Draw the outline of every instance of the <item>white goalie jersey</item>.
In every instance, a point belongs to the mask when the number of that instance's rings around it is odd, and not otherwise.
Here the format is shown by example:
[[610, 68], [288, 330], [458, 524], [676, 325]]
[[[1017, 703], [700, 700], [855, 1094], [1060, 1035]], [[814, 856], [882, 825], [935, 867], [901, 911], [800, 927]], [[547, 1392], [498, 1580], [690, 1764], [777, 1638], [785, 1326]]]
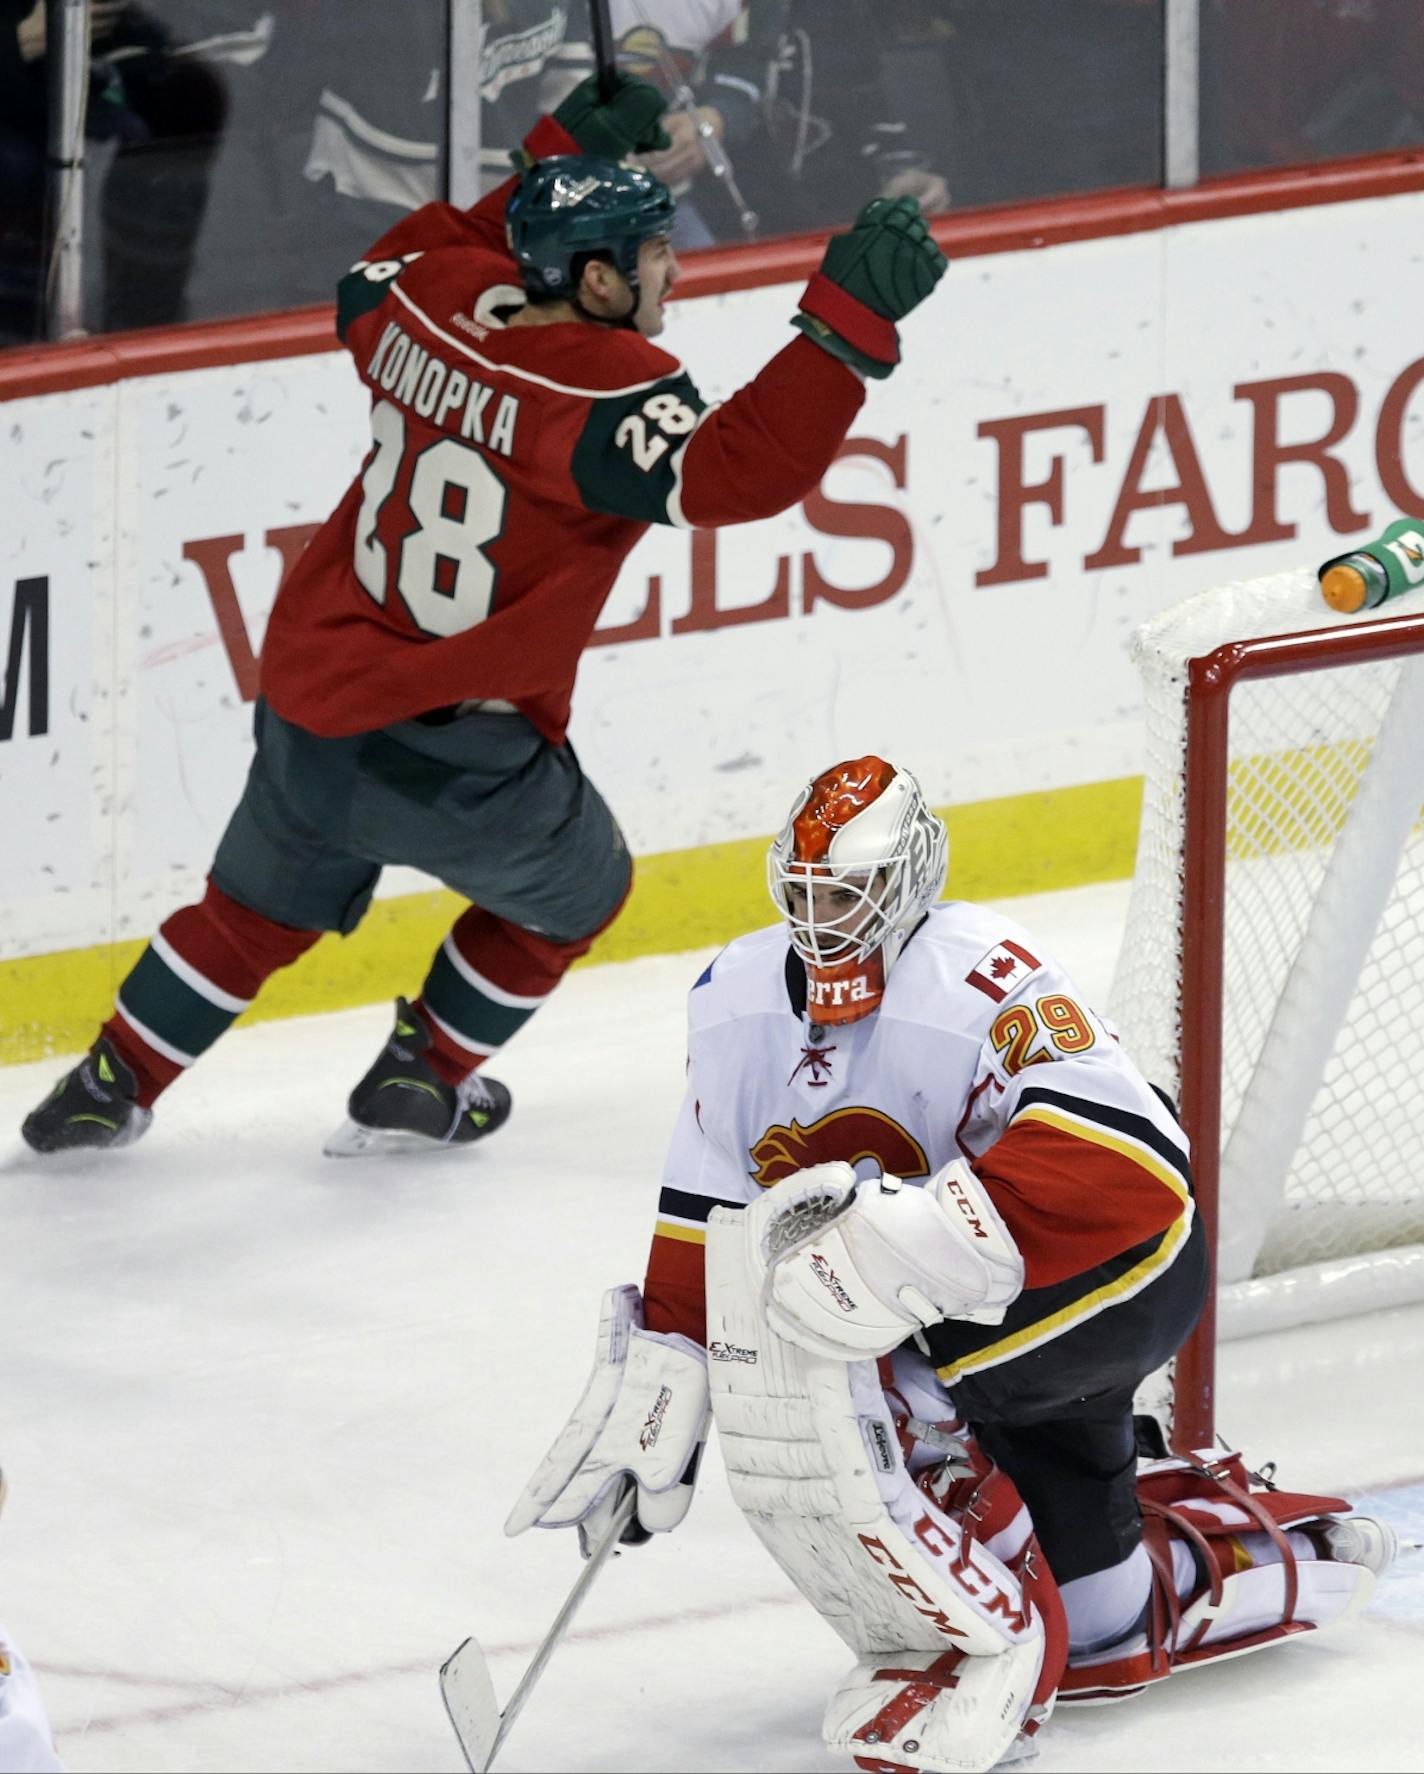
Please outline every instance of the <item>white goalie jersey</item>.
[[830, 1160], [922, 1182], [955, 1157], [970, 1161], [1025, 1258], [1025, 1289], [1001, 1328], [948, 1326], [935, 1347], [945, 1383], [1019, 1354], [1141, 1291], [1170, 1266], [1185, 1245], [1194, 1215], [1186, 1139], [1166, 1101], [1153, 1090], [1061, 969], [1027, 931], [997, 912], [960, 901], [931, 909], [895, 964], [879, 1009], [853, 1024], [822, 1028], [805, 1011], [805, 974], [780, 924], [732, 942], [700, 976], [689, 997], [688, 1091], [669, 1151], [645, 1291], [649, 1327], [706, 1340], [702, 1266], [707, 1216], [715, 1205], [740, 1206], [797, 1170]]

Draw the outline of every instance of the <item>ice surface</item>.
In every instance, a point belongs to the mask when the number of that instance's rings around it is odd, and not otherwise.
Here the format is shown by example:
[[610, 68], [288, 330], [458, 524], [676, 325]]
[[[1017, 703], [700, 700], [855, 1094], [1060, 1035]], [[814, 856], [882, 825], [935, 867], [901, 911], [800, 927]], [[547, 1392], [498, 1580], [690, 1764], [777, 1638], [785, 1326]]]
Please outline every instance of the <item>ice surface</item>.
[[[497, 1065], [515, 1093], [515, 1118], [488, 1148], [407, 1162], [323, 1160], [319, 1146], [388, 1027], [381, 1007], [234, 1033], [163, 1101], [148, 1139], [106, 1162], [33, 1159], [6, 1133], [0, 1187], [0, 1455], [13, 1491], [0, 1531], [0, 1614], [39, 1669], [62, 1753], [74, 1770], [456, 1770], [462, 1765], [438, 1698], [436, 1668], [468, 1632], [481, 1637], [506, 1695], [577, 1573], [571, 1535], [502, 1536], [502, 1518], [584, 1383], [602, 1289], [641, 1277], [662, 1152], [681, 1089], [683, 998], [704, 957], [682, 956], [577, 972]], [[820, 1770], [838, 1766], [819, 1745], [819, 1713], [848, 1656], [768, 1561], [725, 1497], [715, 1444], [694, 1511], [679, 1533], [618, 1559], [604, 1574], [500, 1758], [506, 1770]], [[1416, 1556], [1388, 1581], [1358, 1624], [1183, 1677], [1129, 1705], [1057, 1715], [1044, 1735], [1040, 1770], [1424, 1769], [1413, 1699], [1424, 1641], [1424, 1573]], [[1419, 1430], [1424, 1308], [1238, 1343], [1223, 1355], [1221, 1424], [1292, 1483], [1362, 1495], [1424, 1540], [1424, 1441]], [[1083, 889], [1014, 906], [1102, 1002], [1122, 916], [1118, 889]], [[0, 1070], [0, 1126], [12, 1130], [58, 1069], [53, 1064]]]

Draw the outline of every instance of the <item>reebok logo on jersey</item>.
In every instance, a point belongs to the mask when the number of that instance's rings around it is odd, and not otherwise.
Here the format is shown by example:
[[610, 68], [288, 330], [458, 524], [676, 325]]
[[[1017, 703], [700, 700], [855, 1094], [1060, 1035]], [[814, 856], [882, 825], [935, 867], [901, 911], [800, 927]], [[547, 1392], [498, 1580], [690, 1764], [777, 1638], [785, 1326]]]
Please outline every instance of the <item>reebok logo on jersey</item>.
[[672, 1400], [673, 1395], [669, 1386], [663, 1385], [659, 1390], [658, 1394], [639, 1434], [639, 1445], [645, 1451], [649, 1451], [656, 1443], [661, 1433], [667, 1410]]
[[812, 1252], [809, 1260], [812, 1271], [820, 1282], [827, 1288], [838, 1307], [844, 1312], [850, 1313], [858, 1309], [856, 1303], [846, 1290], [823, 1254]]
[[1009, 938], [983, 955], [966, 977], [967, 982], [997, 1003], [1002, 1001], [1023, 982], [1040, 969], [1041, 962], [1021, 945]]

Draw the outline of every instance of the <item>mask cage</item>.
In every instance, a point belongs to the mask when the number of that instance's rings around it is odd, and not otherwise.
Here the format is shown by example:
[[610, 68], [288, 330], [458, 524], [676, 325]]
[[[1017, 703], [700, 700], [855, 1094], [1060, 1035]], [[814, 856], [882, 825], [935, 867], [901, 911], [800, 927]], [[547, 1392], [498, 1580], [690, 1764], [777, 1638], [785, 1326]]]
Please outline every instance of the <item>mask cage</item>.
[[[892, 934], [907, 927], [941, 894], [947, 871], [947, 836], [944, 826], [916, 794], [916, 802], [898, 831], [889, 854], [839, 863], [797, 860], [792, 854], [794, 821], [805, 802], [804, 795], [767, 853], [767, 880], [771, 899], [788, 926], [793, 949], [804, 962], [821, 967], [858, 963], [883, 945]], [[816, 917], [816, 886], [839, 888], [854, 895], [856, 901], [829, 919]], [[807, 889], [807, 910], [804, 918], [792, 910], [788, 890], [793, 884]], [[875, 885], [883, 870], [883, 884]]]

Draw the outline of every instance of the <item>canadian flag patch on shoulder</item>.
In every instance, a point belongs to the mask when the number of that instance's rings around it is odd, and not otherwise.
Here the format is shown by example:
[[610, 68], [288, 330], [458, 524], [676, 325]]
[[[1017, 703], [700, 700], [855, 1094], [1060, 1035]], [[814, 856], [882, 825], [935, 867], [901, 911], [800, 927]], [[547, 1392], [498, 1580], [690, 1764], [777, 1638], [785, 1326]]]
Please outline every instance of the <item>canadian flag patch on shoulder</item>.
[[1007, 939], [983, 955], [966, 977], [966, 981], [996, 1002], [1001, 1002], [1025, 980], [1040, 969], [1042, 963], [1018, 942]]

